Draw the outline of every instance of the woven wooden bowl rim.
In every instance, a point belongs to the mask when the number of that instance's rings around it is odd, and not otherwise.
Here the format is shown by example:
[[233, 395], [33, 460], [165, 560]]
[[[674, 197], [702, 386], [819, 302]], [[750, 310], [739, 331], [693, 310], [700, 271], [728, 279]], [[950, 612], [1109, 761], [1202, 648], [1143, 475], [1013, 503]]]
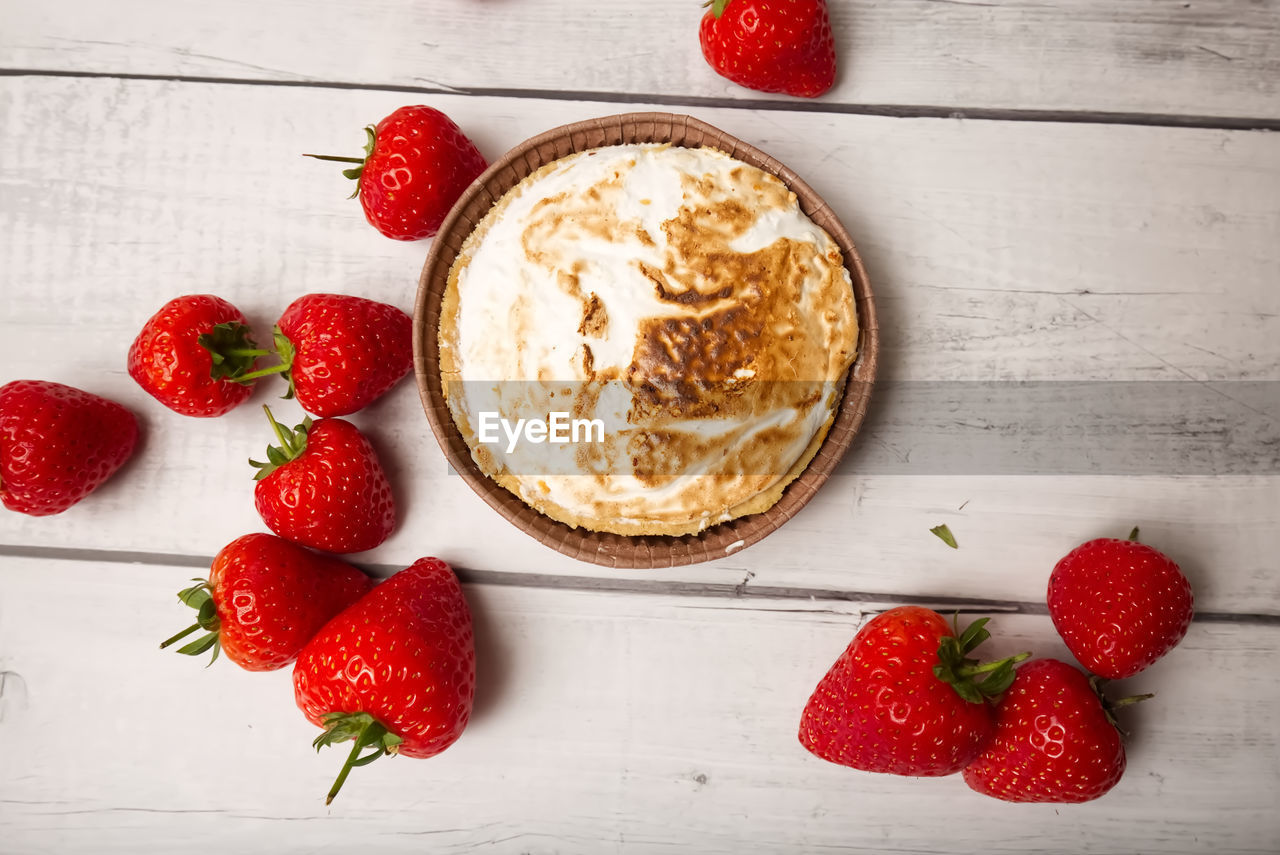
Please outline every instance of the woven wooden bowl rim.
[[[831, 474], [863, 422], [876, 373], [879, 337], [873, 294], [865, 270], [848, 233], [822, 198], [790, 169], [758, 149], [702, 121], [686, 115], [650, 112], [613, 115], [579, 122], [548, 130], [514, 147], [477, 178], [454, 205], [433, 242], [420, 277], [414, 312], [414, 364], [418, 388], [431, 429], [451, 466], [483, 500], [521, 530], [546, 545], [575, 559], [616, 568], [655, 568], [690, 564], [720, 558], [757, 542], [780, 527], [804, 506]], [[571, 528], [540, 513], [489, 478], [477, 466], [447, 407], [439, 374], [438, 331], [441, 304], [449, 271], [467, 237], [498, 199], [539, 167], [570, 154], [614, 144], [662, 142], [689, 147], [710, 146], [779, 177], [796, 195], [803, 211], [830, 234], [842, 251], [852, 280], [860, 330], [859, 352], [851, 371], [837, 416], [822, 446], [803, 473], [787, 487], [779, 501], [766, 511], [716, 525], [694, 536], [625, 536]]]

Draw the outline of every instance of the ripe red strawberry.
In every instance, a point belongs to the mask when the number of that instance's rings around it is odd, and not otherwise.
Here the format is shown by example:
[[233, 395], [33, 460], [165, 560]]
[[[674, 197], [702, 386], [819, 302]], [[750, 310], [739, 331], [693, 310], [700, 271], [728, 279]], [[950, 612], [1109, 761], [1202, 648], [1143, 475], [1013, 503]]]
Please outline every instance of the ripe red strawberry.
[[[1126, 758], [1120, 734], [1094, 683], [1076, 668], [1055, 659], [1038, 659], [1022, 665], [1007, 693], [997, 705], [996, 734], [981, 755], [964, 770], [964, 780], [975, 791], [1007, 801], [1077, 803], [1097, 799], [1115, 786], [1125, 770]], [[1115, 704], [1130, 703], [1150, 696], [1138, 696]]]
[[133, 453], [138, 439], [138, 425], [135, 416], [121, 404], [73, 387], [48, 381], [18, 380], [0, 386], [0, 499], [7, 508], [34, 516], [58, 514], [76, 504], [115, 473]]
[[[328, 623], [303, 649], [294, 668], [295, 698], [308, 720], [326, 730], [313, 742], [316, 748], [354, 739], [355, 743], [325, 802], [332, 802], [351, 769], [388, 753], [423, 759], [442, 752], [460, 737], [470, 717], [475, 689], [475, 659], [471, 615], [457, 579], [448, 565], [436, 558], [424, 558], [396, 574]], [[360, 757], [366, 746], [373, 750]]]
[[281, 446], [267, 448], [268, 463], [249, 462], [260, 470], [256, 475], [255, 506], [264, 521], [273, 532], [298, 544], [333, 553], [349, 553], [368, 550], [384, 542], [395, 526], [395, 506], [390, 486], [373, 447], [355, 426], [341, 419], [322, 419], [313, 423], [309, 418], [292, 430], [278, 423], [264, 406]]
[[342, 173], [358, 182], [357, 191], [368, 221], [385, 236], [400, 240], [416, 240], [435, 236], [447, 213], [468, 185], [485, 170], [487, 163], [473, 143], [448, 116], [436, 109], [424, 106], [404, 106], [383, 119], [376, 127], [366, 126], [365, 158], [306, 155], [317, 159], [358, 164]]
[[278, 670], [294, 660], [304, 645], [333, 617], [371, 589], [373, 581], [356, 568], [332, 556], [318, 554], [271, 534], [255, 533], [237, 538], [222, 549], [213, 561], [208, 580], [179, 592], [180, 601], [197, 610], [197, 623], [160, 644], [162, 649], [203, 628], [207, 633], [177, 651], [194, 657], [212, 649], [211, 664], [221, 650], [235, 663], [249, 671]]
[[1079, 546], [1058, 562], [1051, 574], [1047, 594], [1048, 609], [1057, 630], [1076, 659], [1094, 674], [1110, 679], [1120, 679], [1139, 673], [1171, 650], [1185, 636], [1194, 614], [1191, 586], [1175, 562], [1152, 547], [1136, 542], [1136, 528], [1130, 540], [1096, 539]]
[[408, 315], [394, 306], [358, 297], [332, 294], [307, 294], [289, 305], [276, 324], [274, 339], [280, 363], [254, 372], [243, 379], [250, 380], [272, 373], [283, 373], [291, 385], [287, 397], [295, 396], [306, 411], [325, 418], [353, 413], [380, 397], [409, 372], [412, 366], [412, 321]]
[[252, 370], [256, 357], [265, 354], [248, 338], [249, 330], [245, 316], [235, 306], [217, 296], [201, 294], [178, 297], [168, 302], [145, 323], [129, 350], [127, 360], [127, 372], [146, 391], [170, 409], [187, 416], [214, 417], [224, 414], [245, 401], [252, 393], [251, 385], [234, 382]]
[[942, 616], [924, 607], [904, 606], [880, 614], [865, 624], [815, 689], [802, 714], [799, 738], [804, 747], [822, 759], [863, 770], [914, 776], [942, 776], [960, 771], [981, 751], [994, 729], [994, 714], [986, 698], [1000, 694], [1013, 678], [1013, 666], [1029, 653], [983, 665], [965, 656], [988, 637], [985, 618], [976, 621], [958, 638]]
[[733, 82], [750, 89], [812, 98], [827, 92], [834, 83], [836, 72], [835, 47], [825, 0], [716, 0], [702, 19], [699, 35], [703, 56], [716, 72]]

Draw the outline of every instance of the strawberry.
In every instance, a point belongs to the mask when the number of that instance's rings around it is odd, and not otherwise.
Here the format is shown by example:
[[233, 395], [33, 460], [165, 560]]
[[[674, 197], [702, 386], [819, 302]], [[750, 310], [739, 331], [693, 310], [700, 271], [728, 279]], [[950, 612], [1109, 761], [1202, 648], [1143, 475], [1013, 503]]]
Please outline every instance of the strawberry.
[[139, 431], [135, 416], [121, 404], [76, 388], [48, 381], [18, 380], [0, 386], [0, 501], [9, 509], [37, 517], [61, 513], [84, 498], [117, 471], [135, 451]]
[[336, 554], [364, 551], [379, 545], [389, 536], [395, 525], [395, 506], [389, 483], [372, 446], [354, 425], [341, 419], [322, 419], [313, 423], [309, 418], [292, 430], [278, 423], [264, 406], [281, 446], [268, 448], [266, 463], [249, 461], [256, 468], [255, 505], [261, 517], [273, 532], [296, 543]]
[[318, 416], [329, 417], [352, 414], [381, 396], [409, 372], [412, 366], [412, 322], [409, 316], [395, 306], [358, 297], [332, 294], [307, 294], [289, 305], [275, 326], [274, 341], [280, 363], [241, 377], [243, 383], [271, 373], [282, 373], [291, 383], [286, 398], [296, 397], [305, 410]]
[[1100, 684], [1072, 666], [1052, 658], [1027, 662], [1019, 668], [1011, 687], [997, 705], [995, 734], [987, 748], [963, 771], [964, 780], [975, 791], [1007, 801], [1077, 803], [1097, 799], [1115, 786], [1125, 770], [1126, 758], [1122, 740], [1111, 713], [1111, 708], [1145, 699], [1150, 695], [1138, 696], [1106, 706], [1098, 690]]
[[836, 74], [835, 47], [825, 0], [714, 0], [712, 7], [702, 18], [699, 35], [703, 56], [717, 73], [737, 84], [753, 90], [812, 98], [823, 94], [833, 86]]
[[863, 770], [914, 776], [943, 776], [962, 770], [982, 749], [994, 730], [994, 714], [986, 698], [1000, 694], [1013, 678], [1013, 665], [1030, 655], [1023, 654], [981, 666], [966, 656], [991, 634], [984, 628], [988, 618], [980, 619], [959, 635], [934, 610], [906, 605], [883, 613], [868, 621], [816, 687], [803, 712], [798, 736], [805, 748], [822, 759]]
[[357, 182], [357, 189], [367, 220], [383, 235], [398, 240], [417, 240], [435, 236], [447, 213], [468, 185], [485, 170], [487, 163], [474, 144], [448, 116], [436, 109], [424, 106], [406, 106], [400, 108], [374, 126], [366, 126], [367, 139], [364, 158], [306, 155], [317, 159], [358, 164], [342, 173]]
[[295, 698], [308, 720], [326, 730], [312, 743], [316, 748], [354, 739], [352, 749], [325, 802], [332, 802], [352, 768], [389, 753], [424, 759], [439, 753], [459, 739], [470, 717], [475, 689], [475, 659], [471, 615], [456, 576], [444, 561], [425, 557], [374, 588], [369, 594], [331, 620], [303, 649], [294, 668]]
[[197, 610], [198, 622], [162, 643], [162, 649], [202, 628], [207, 633], [177, 651], [189, 655], [199, 655], [212, 648], [211, 664], [222, 649], [229, 659], [248, 671], [276, 670], [293, 661], [302, 648], [328, 620], [363, 596], [372, 586], [372, 580], [357, 569], [334, 557], [318, 554], [271, 534], [256, 533], [243, 536], [226, 545], [213, 560], [208, 580], [179, 592], [180, 601]]
[[129, 350], [127, 360], [127, 372], [146, 391], [166, 406], [180, 414], [199, 417], [214, 417], [222, 415], [244, 402], [252, 393], [252, 386], [234, 381], [252, 370], [256, 357], [263, 354], [248, 337], [247, 321], [239, 309], [216, 295], [184, 295], [169, 301], [145, 323]]
[[1190, 584], [1175, 562], [1150, 546], [1135, 541], [1138, 533], [1135, 528], [1129, 540], [1102, 538], [1083, 543], [1059, 561], [1050, 575], [1047, 597], [1048, 609], [1056, 628], [1074, 657], [1091, 672], [1107, 679], [1120, 679], [1139, 673], [1171, 650], [1186, 635], [1193, 616], [1193, 598]]

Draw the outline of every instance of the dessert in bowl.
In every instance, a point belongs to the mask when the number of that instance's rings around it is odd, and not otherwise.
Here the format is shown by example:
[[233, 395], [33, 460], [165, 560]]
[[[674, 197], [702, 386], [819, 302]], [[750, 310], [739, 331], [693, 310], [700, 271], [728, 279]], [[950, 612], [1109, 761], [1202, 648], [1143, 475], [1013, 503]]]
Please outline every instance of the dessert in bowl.
[[489, 503], [538, 539], [580, 559], [619, 566], [666, 566], [718, 557], [756, 541], [794, 514], [824, 480], [860, 423], [874, 370], [877, 333], [870, 291], [847, 234], [808, 186], [767, 156], [697, 120], [664, 114], [635, 114], [576, 124], [532, 139], [492, 166], [458, 203], [432, 249], [419, 290], [415, 335], [419, 383], [430, 422], [451, 463]]

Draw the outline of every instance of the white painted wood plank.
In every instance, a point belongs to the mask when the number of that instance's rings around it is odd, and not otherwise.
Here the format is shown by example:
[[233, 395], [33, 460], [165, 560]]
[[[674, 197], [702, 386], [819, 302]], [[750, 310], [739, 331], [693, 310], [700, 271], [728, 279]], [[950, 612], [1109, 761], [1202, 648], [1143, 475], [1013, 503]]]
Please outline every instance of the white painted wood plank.
[[[461, 90], [528, 89], [705, 98], [754, 99], [765, 97], [725, 82], [703, 62], [696, 38], [701, 6], [684, 0], [646, 0], [641, 4], [603, 4], [582, 0], [528, 0], [499, 7], [462, 0], [363, 2], [358, 15], [334, 0], [302, 5], [286, 0], [229, 0], [209, 5], [172, 5], [150, 0], [122, 0], [109, 4], [55, 0], [48, 3], [8, 3], [0, 45], [0, 67], [450, 88]], [[1130, 112], [1280, 118], [1280, 6], [1273, 0], [1217, 0], [1209, 4], [1161, 0], [1071, 0], [1055, 4], [941, 2], [937, 0], [835, 0], [830, 4], [841, 66], [837, 85], [825, 103]]]
[[[314, 753], [308, 744], [315, 732], [293, 705], [288, 673], [250, 674], [221, 661], [210, 668], [155, 648], [184, 616], [172, 595], [190, 569], [6, 559], [0, 567], [0, 754], [0, 837], [6, 851], [33, 853], [176, 851], [194, 839], [235, 852], [433, 851], [556, 852], [972, 852], [1081, 851], [1270, 852], [1280, 831], [1273, 800], [1280, 782], [1276, 719], [1280, 687], [1271, 664], [1280, 652], [1280, 627], [1197, 622], [1183, 644], [1144, 675], [1112, 687], [1119, 692], [1157, 691], [1156, 699], [1130, 711], [1129, 769], [1118, 787], [1100, 801], [1075, 807], [1011, 806], [971, 793], [958, 777], [914, 780], [856, 772], [811, 758], [794, 737], [800, 710], [817, 680], [852, 637], [867, 602], [828, 608], [789, 601], [743, 601], [541, 591], [502, 586], [467, 586], [478, 629], [478, 713], [459, 743], [431, 761], [385, 760], [355, 772], [331, 810], [322, 801], [342, 752]], [[992, 656], [1031, 648], [1039, 655], [1065, 655], [1046, 617], [996, 615]]]
[[[883, 380], [1280, 380], [1280, 295], [1273, 286], [1280, 268], [1280, 138], [1268, 133], [837, 116], [705, 108], [696, 115], [761, 147], [798, 171], [840, 212], [869, 268], [884, 329]], [[405, 102], [408, 95], [146, 82], [24, 78], [5, 80], [0, 91], [5, 116], [1, 247], [8, 260], [5, 321], [33, 329], [72, 325], [77, 340], [100, 336], [88, 353], [119, 341], [111, 324], [134, 326], [147, 297], [158, 305], [181, 283], [219, 289], [267, 322], [278, 314], [277, 300], [307, 287], [358, 289], [410, 307], [426, 245], [389, 242], [365, 225], [357, 204], [344, 202], [348, 184], [333, 167], [297, 156], [303, 149], [348, 152], [360, 146], [359, 128]], [[533, 133], [611, 110], [594, 103], [438, 96], [429, 100], [455, 117], [491, 159]], [[64, 307], [60, 317], [46, 314], [51, 301]]]
[[[427, 245], [390, 242], [369, 229], [335, 169], [296, 156], [303, 150], [345, 151], [358, 141], [358, 127], [401, 104], [401, 96], [262, 87], [11, 78], [0, 83], [0, 135], [1, 381], [26, 376], [59, 380], [114, 396], [143, 415], [147, 438], [134, 462], [90, 500], [58, 518], [0, 515], [0, 544], [210, 556], [233, 537], [261, 527], [252, 507], [247, 457], [261, 453], [269, 437], [258, 403], [273, 402], [278, 389], [262, 388], [249, 405], [219, 420], [186, 420], [155, 405], [123, 372], [126, 347], [147, 315], [175, 293], [213, 290], [236, 303], [264, 330], [291, 299], [310, 290], [357, 293], [409, 307]], [[774, 114], [721, 108], [697, 114], [779, 156], [821, 190], [845, 219], [867, 259], [878, 295], [885, 346], [883, 376], [895, 380], [1280, 380], [1280, 242], [1280, 136], [1255, 133]], [[658, 573], [605, 574], [613, 578], [673, 580], [770, 587], [997, 597], [1037, 602], [1051, 563], [1078, 541], [1142, 524], [1151, 539], [1188, 564], [1205, 609], [1280, 613], [1280, 584], [1270, 569], [1280, 545], [1274, 523], [1280, 480], [1271, 475], [1130, 478], [863, 473], [857, 447], [844, 468], [800, 516], [762, 544], [713, 564]], [[401, 567], [425, 551], [438, 552], [475, 571], [595, 575], [602, 572], [538, 545], [507, 525], [446, 470], [410, 382], [353, 420], [369, 431], [387, 459], [403, 512], [399, 532], [362, 561]], [[598, 114], [599, 104], [442, 96], [431, 101], [457, 117], [490, 156], [549, 126]], [[953, 525], [963, 549], [948, 552], [926, 530], [944, 520]], [[1212, 428], [1213, 412], [1200, 412], [1186, 429]], [[294, 404], [277, 403], [278, 415], [296, 417]]]

